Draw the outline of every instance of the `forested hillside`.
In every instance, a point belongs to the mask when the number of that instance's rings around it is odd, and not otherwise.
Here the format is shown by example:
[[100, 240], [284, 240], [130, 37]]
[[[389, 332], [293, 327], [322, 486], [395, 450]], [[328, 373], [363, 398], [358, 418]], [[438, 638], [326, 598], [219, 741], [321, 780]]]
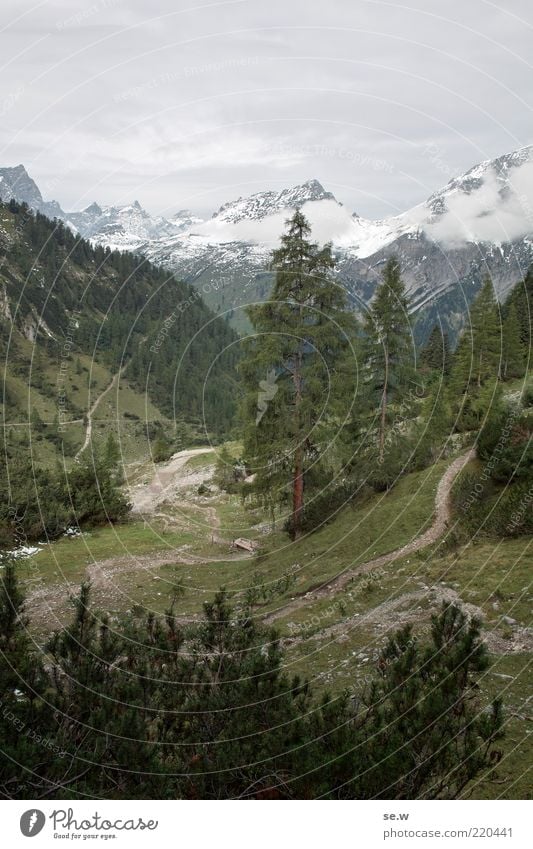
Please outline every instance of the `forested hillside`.
[[[94, 374], [99, 395], [124, 362], [124, 377], [108, 391], [129, 426], [146, 428], [151, 457], [141, 456], [132, 481], [109, 420], [96, 417], [89, 450], [67, 457], [65, 435], [33, 417], [26, 452], [13, 422], [9, 429], [0, 536], [4, 548], [36, 543], [25, 558], [4, 556], [0, 603], [0, 648], [8, 660], [0, 674], [11, 713], [30, 730], [45, 730], [51, 754], [2, 728], [10, 759], [0, 776], [4, 792], [23, 797], [29, 787], [10, 765], [15, 761], [32, 768], [32, 788], [67, 796], [218, 798], [455, 798], [507, 794], [527, 757], [525, 674], [532, 646], [526, 569], [532, 498], [531, 273], [499, 304], [489, 277], [473, 303], [468, 325], [454, 350], [441, 326], [435, 326], [420, 349], [413, 340], [409, 298], [399, 261], [390, 258], [365, 318], [355, 316], [345, 292], [335, 284], [332, 250], [311, 241], [308, 221], [297, 211], [272, 258], [275, 286], [272, 299], [248, 309], [256, 333], [243, 342], [237, 377], [242, 394], [234, 441], [168, 456], [180, 444], [187, 447], [200, 437], [198, 419], [165, 417], [177, 318], [205, 314], [213, 327], [214, 362], [236, 339], [193, 295], [159, 324], [150, 314], [131, 345], [121, 319], [96, 354], [73, 352], [68, 363], [80, 385]], [[37, 333], [39, 399], [50, 385], [49, 370], [60, 331], [52, 316]], [[150, 391], [160, 404], [141, 423], [140, 390], [158, 356], [163, 358]], [[38, 463], [52, 439], [66, 459], [60, 467]], [[208, 386], [192, 354], [185, 370], [191, 383]], [[33, 343], [20, 322], [16, 344], [30, 357]], [[95, 324], [102, 311], [93, 305], [87, 313]], [[148, 302], [149, 280], [140, 278]]]
[[[11, 201], [8, 205], [0, 204], [0, 288], [3, 320], [2, 353], [11, 369], [38, 384], [42, 374], [35, 374], [35, 357], [48, 357], [60, 365], [61, 357], [85, 354], [108, 367], [113, 373], [126, 362], [132, 361], [128, 377], [168, 414], [182, 415], [189, 420], [201, 417], [203, 383], [211, 365], [213, 378], [205, 395], [207, 426], [222, 433], [232, 419], [234, 353], [230, 346], [235, 337], [222, 320], [215, 320], [196, 292], [187, 285], [135, 255], [93, 246], [76, 236], [59, 221], [52, 222], [41, 214], [34, 214], [24, 205]], [[34, 343], [34, 369], [24, 356], [16, 334], [11, 336], [7, 322], [11, 320], [21, 336]], [[81, 412], [72, 399], [66, 399], [72, 413]]]
[[[150, 455], [159, 460], [187, 441], [218, 439], [229, 431], [234, 416], [236, 336], [224, 321], [214, 317], [193, 289], [135, 255], [110, 251], [74, 236], [68, 228], [12, 200], [0, 206], [0, 351], [3, 363], [2, 408], [2, 474], [1, 535], [8, 545], [13, 541], [14, 525], [29, 540], [57, 532], [87, 512], [101, 515], [102, 506], [96, 496], [93, 511], [86, 502], [75, 510], [63, 477], [84, 444], [99, 452], [97, 465], [102, 471], [120, 451], [122, 461]], [[122, 499], [106, 501], [108, 521], [123, 513]], [[111, 431], [117, 445], [103, 447]], [[87, 472], [97, 490], [97, 477]]]
[[[512, 414], [514, 429], [506, 447], [509, 452], [507, 484], [524, 477], [523, 487], [529, 487], [527, 460], [531, 436], [529, 412], [520, 412], [529, 405], [530, 390], [526, 390], [531, 346], [530, 304], [533, 296], [533, 272], [517, 282], [502, 305], [498, 303], [491, 279], [487, 277], [471, 308], [469, 323], [453, 353], [443, 326], [436, 325], [421, 348], [416, 347], [409, 299], [399, 262], [392, 257], [386, 264], [374, 298], [363, 320], [356, 322], [344, 289], [335, 285], [332, 252], [309, 241], [310, 227], [304, 216], [297, 211], [272, 260], [277, 279], [271, 301], [247, 309], [256, 333], [246, 342], [242, 365], [245, 431], [243, 464], [254, 476], [253, 484], [244, 488], [249, 497], [277, 512], [294, 536], [332, 519], [345, 503], [362, 498], [369, 488], [379, 492], [392, 488], [402, 476], [427, 467], [463, 447], [477, 443], [480, 452], [492, 450], [498, 442], [498, 430]], [[523, 381], [512, 402], [505, 387], [518, 378]], [[262, 407], [258, 406], [257, 387], [261, 386]]]

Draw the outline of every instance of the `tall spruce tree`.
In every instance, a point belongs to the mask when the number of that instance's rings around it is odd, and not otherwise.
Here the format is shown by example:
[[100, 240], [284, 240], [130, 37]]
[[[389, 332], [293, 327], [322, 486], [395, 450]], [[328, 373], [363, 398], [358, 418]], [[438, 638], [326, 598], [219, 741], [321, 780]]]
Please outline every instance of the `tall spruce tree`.
[[113, 431], [110, 430], [105, 445], [103, 455], [103, 463], [108, 470], [115, 483], [121, 484], [124, 480], [123, 466], [121, 462], [121, 454], [119, 446]]
[[487, 277], [470, 310], [470, 325], [462, 334], [453, 357], [451, 380], [451, 392], [456, 399], [465, 395], [474, 397], [487, 380], [496, 380], [500, 377], [501, 369], [502, 343], [500, 315], [491, 278]]
[[506, 380], [524, 375], [524, 350], [521, 338], [521, 328], [515, 304], [511, 302], [502, 326], [502, 352], [501, 379]]
[[470, 310], [470, 327], [463, 333], [455, 353], [452, 374], [452, 382], [455, 393], [461, 395], [472, 387], [479, 388], [488, 380], [499, 376], [501, 356], [501, 338], [499, 312], [491, 279], [487, 277]]
[[388, 408], [391, 400], [400, 401], [405, 397], [413, 374], [412, 358], [413, 353], [410, 324], [408, 314], [408, 302], [401, 276], [400, 265], [394, 257], [386, 263], [382, 281], [378, 287], [365, 322], [365, 329], [367, 352], [366, 362], [370, 400], [379, 410], [378, 441], [379, 459], [383, 462], [385, 447]]
[[420, 362], [423, 367], [434, 371], [438, 371], [442, 374], [447, 374], [449, 370], [450, 358], [450, 353], [449, 338], [447, 332], [442, 330], [441, 326], [436, 324], [431, 331], [427, 341], [420, 353]]
[[511, 291], [506, 301], [504, 308], [504, 315], [506, 315], [512, 303], [515, 306], [518, 320], [520, 325], [520, 331], [521, 341], [525, 355], [529, 357], [533, 342], [533, 264], [529, 269], [524, 279], [516, 284]]
[[246, 392], [244, 403], [244, 442], [246, 459], [255, 475], [255, 492], [271, 509], [292, 498], [290, 529], [295, 539], [301, 534], [305, 488], [331, 449], [349, 413], [352, 394], [348, 370], [350, 343], [355, 334], [355, 319], [348, 309], [346, 292], [331, 279], [334, 263], [330, 245], [320, 247], [309, 239], [311, 227], [299, 209], [288, 223], [286, 232], [281, 239], [281, 247], [272, 253], [272, 266], [276, 276], [270, 301], [250, 307], [247, 311], [256, 333], [249, 339], [241, 370]]

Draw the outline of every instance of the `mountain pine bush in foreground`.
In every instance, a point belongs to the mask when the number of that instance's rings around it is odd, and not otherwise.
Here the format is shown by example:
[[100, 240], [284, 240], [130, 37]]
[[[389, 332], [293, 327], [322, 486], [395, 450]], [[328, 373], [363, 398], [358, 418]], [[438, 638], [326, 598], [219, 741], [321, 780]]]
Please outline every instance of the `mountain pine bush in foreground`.
[[445, 799], [458, 797], [471, 780], [489, 771], [500, 758], [495, 744], [502, 735], [502, 704], [483, 707], [478, 699], [476, 680], [489, 664], [477, 622], [452, 605], [433, 618], [430, 642], [421, 641], [406, 627], [388, 639], [369, 683], [339, 697], [315, 696], [309, 684], [284, 672], [283, 650], [275, 632], [264, 628], [245, 611], [232, 607], [224, 590], [205, 606], [202, 621], [182, 629], [170, 609], [164, 618], [143, 614], [118, 623], [90, 608], [90, 586], [84, 585], [75, 601], [72, 624], [55, 633], [41, 654], [27, 635], [27, 618], [13, 563], [7, 561], [3, 570], [0, 603], [0, 684], [3, 695], [0, 730], [3, 758], [0, 773], [1, 795], [11, 798], [79, 798], [87, 795], [106, 798], [352, 798]]

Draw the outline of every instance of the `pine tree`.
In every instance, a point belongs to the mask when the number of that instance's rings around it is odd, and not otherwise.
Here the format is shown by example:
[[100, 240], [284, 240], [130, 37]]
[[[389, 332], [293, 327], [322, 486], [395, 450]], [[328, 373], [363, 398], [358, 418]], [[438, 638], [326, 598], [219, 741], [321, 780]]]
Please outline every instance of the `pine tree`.
[[46, 699], [41, 701], [39, 697], [45, 689], [43, 685], [45, 674], [39, 653], [34, 650], [34, 641], [28, 633], [29, 619], [27, 615], [24, 596], [18, 584], [16, 561], [5, 557], [0, 557], [0, 684], [1, 700], [0, 721], [0, 746], [2, 753], [0, 760], [0, 793], [3, 798], [26, 797], [31, 791], [27, 782], [38, 779], [38, 772], [44, 768], [50, 768], [53, 755], [39, 741], [47, 736], [48, 725], [53, 719]]
[[499, 374], [501, 355], [501, 337], [499, 313], [491, 279], [487, 278], [480, 293], [474, 303], [471, 312], [471, 318], [473, 342], [473, 357], [474, 377], [478, 387], [486, 380]]
[[511, 303], [507, 312], [507, 316], [504, 320], [502, 329], [503, 343], [501, 375], [503, 380], [507, 380], [511, 378], [521, 377], [524, 373], [524, 351], [521, 339], [521, 328], [517, 313], [515, 304]]
[[448, 437], [452, 429], [452, 424], [446, 389], [440, 381], [431, 386], [427, 396], [424, 400], [421, 417], [418, 426], [416, 453], [416, 461], [422, 469], [436, 462], [442, 455]]
[[[26, 631], [29, 621], [24, 609], [25, 607], [24, 596], [18, 585], [16, 570], [16, 563], [13, 559], [2, 556], [1, 560], [0, 597], [0, 649], [3, 654], [9, 653], [12, 658], [19, 654], [19, 661], [15, 664], [18, 668], [31, 643]], [[19, 680], [15, 677], [14, 682], [18, 684]]]
[[486, 713], [481, 712], [476, 697], [476, 677], [489, 667], [488, 653], [480, 637], [480, 624], [454, 605], [443, 604], [441, 613], [432, 617], [432, 645], [421, 646], [408, 626], [390, 638], [380, 657], [381, 680], [371, 686], [367, 704], [371, 720], [368, 749], [364, 753], [367, 774], [359, 764], [359, 770], [364, 776], [360, 783], [363, 793], [355, 791], [355, 798], [399, 798], [434, 799], [457, 798], [475, 776], [490, 769], [501, 758], [501, 753], [491, 747], [503, 736], [501, 700], [496, 699]]
[[458, 422], [460, 428], [470, 429], [466, 419], [470, 420], [470, 409], [476, 407], [476, 414], [473, 418], [478, 418], [479, 409], [478, 398], [486, 394], [481, 391], [485, 384], [493, 383], [500, 378], [502, 348], [499, 312], [491, 280], [488, 277], [472, 305], [470, 316], [470, 327], [463, 332], [453, 357], [450, 385], [451, 394], [454, 400], [461, 399], [461, 415]]
[[407, 391], [413, 374], [412, 359], [412, 343], [408, 312], [408, 303], [398, 261], [392, 257], [386, 265], [381, 283], [378, 287], [365, 323], [367, 350], [367, 370], [370, 398], [379, 410], [378, 443], [380, 463], [384, 457], [388, 407], [391, 400], [401, 401]]
[[87, 450], [68, 474], [63, 499], [65, 503], [69, 504], [72, 521], [80, 527], [84, 525], [91, 526], [118, 522], [126, 516], [131, 506], [127, 501], [112, 471], [100, 456], [91, 456]]
[[449, 338], [447, 332], [442, 330], [441, 325], [435, 325], [432, 330], [425, 345], [423, 347], [420, 353], [420, 362], [422, 366], [428, 369], [437, 371], [442, 374], [447, 374], [449, 370], [450, 360], [450, 353]]
[[174, 433], [176, 450], [180, 451], [185, 449], [190, 444], [193, 439], [193, 435], [191, 427], [181, 417], [176, 419]]
[[152, 461], [156, 463], [162, 462], [168, 460], [172, 453], [172, 447], [162, 429], [160, 429], [157, 434], [153, 442], [151, 451], [152, 457]]
[[470, 315], [470, 327], [462, 336], [454, 358], [454, 383], [461, 395], [470, 386], [481, 387], [484, 382], [499, 375], [501, 352], [501, 340], [499, 314], [491, 279], [487, 278], [472, 305]]
[[289, 222], [279, 249], [273, 252], [272, 267], [277, 275], [270, 301], [249, 308], [248, 314], [256, 332], [248, 344], [241, 370], [246, 391], [243, 408], [245, 457], [256, 477], [255, 492], [270, 508], [292, 497], [290, 526], [295, 539], [301, 532], [305, 486], [312, 468], [316, 471], [323, 460], [333, 437], [342, 428], [350, 403], [351, 384], [346, 372], [350, 342], [355, 332], [354, 318], [348, 311], [345, 291], [331, 280], [334, 263], [329, 244], [321, 248], [309, 240], [310, 226], [301, 212], [297, 211]]
[[499, 699], [483, 708], [479, 693], [479, 678], [489, 665], [478, 622], [450, 604], [432, 618], [431, 643], [422, 640], [407, 626], [388, 639], [370, 681], [363, 687], [355, 681], [355, 698], [339, 695], [316, 698], [308, 682], [288, 677], [277, 633], [262, 626], [247, 608], [233, 609], [224, 590], [204, 605], [204, 617], [182, 632], [171, 608], [164, 617], [132, 611], [112, 624], [108, 616], [92, 610], [89, 584], [84, 584], [74, 603], [74, 620], [55, 633], [46, 644], [46, 666], [42, 665], [25, 632], [26, 623], [14, 565], [7, 568], [0, 589], [0, 679], [4, 709], [0, 714], [0, 730], [5, 757], [0, 764], [0, 793], [17, 799], [54, 794], [66, 799], [81, 796], [116, 798], [270, 798], [445, 799], [458, 797], [470, 783], [492, 769], [501, 755], [494, 746], [502, 736], [502, 709]]
[[110, 431], [105, 444], [103, 455], [103, 465], [107, 468], [115, 483], [122, 483], [124, 478], [122, 465], [121, 464], [121, 458], [120, 449], [114, 434], [113, 431]]
[[504, 316], [512, 303], [515, 307], [517, 316], [520, 326], [520, 335], [523, 348], [524, 356], [529, 359], [531, 350], [533, 343], [533, 264], [529, 269], [523, 281], [521, 281], [514, 286], [506, 301], [504, 308]]

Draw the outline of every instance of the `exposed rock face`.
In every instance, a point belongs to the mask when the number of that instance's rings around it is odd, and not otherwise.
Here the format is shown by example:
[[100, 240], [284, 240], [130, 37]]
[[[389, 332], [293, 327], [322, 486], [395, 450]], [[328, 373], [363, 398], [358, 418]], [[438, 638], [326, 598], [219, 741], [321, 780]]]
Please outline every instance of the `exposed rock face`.
[[7, 201], [13, 199], [25, 203], [34, 210], [40, 212], [50, 218], [64, 218], [65, 214], [57, 202], [53, 201], [44, 201], [37, 185], [29, 175], [23, 165], [12, 167], [0, 168], [0, 200]]
[[4, 283], [0, 288], [0, 317], [10, 322], [12, 321], [12, 316], [8, 297], [5, 285]]
[[347, 210], [315, 179], [285, 190], [261, 192], [225, 204], [206, 221], [183, 209], [171, 218], [153, 217], [136, 202], [124, 207], [100, 207], [96, 202], [81, 212], [65, 214], [55, 202], [46, 202], [23, 167], [0, 169], [0, 197], [22, 199], [35, 209], [62, 218], [84, 237], [113, 248], [138, 252], [197, 286], [210, 305], [225, 314], [238, 326], [246, 326], [244, 305], [268, 297], [273, 279], [269, 270], [270, 252], [278, 243], [287, 217], [299, 206], [311, 223], [314, 238], [321, 242], [331, 241], [337, 260], [337, 278], [348, 290], [354, 303], [363, 309], [371, 299], [386, 259], [395, 254], [400, 260], [413, 311], [422, 319], [417, 322], [419, 334], [438, 319], [454, 333], [464, 324], [467, 308], [485, 276], [490, 273], [500, 299], [522, 278], [533, 260], [533, 145], [480, 164], [452, 180], [422, 204], [398, 216], [377, 221], [366, 220]]
[[333, 194], [325, 190], [317, 179], [307, 181], [301, 185], [278, 192], [273, 191], [257, 193], [247, 198], [241, 198], [223, 205], [212, 218], [230, 223], [236, 223], [240, 221], [261, 220], [271, 215], [301, 206], [307, 202], [325, 200], [335, 201]]
[[172, 235], [179, 231], [179, 225], [160, 217], [153, 217], [141, 207], [138, 201], [130, 205], [119, 207], [101, 207], [95, 202], [81, 212], [70, 213], [64, 218], [72, 228], [86, 238], [108, 246], [114, 249], [136, 251], [147, 243], [158, 240], [165, 236]]

